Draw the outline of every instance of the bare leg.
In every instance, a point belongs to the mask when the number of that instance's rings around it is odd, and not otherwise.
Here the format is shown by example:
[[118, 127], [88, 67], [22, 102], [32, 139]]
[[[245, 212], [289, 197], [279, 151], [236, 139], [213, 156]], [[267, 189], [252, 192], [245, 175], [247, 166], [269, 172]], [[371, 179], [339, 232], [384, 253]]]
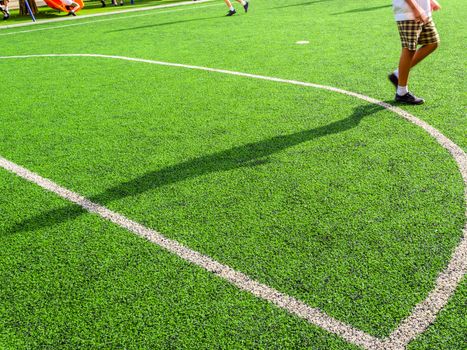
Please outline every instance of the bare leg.
[[412, 64], [416, 51], [412, 51], [406, 48], [403, 48], [401, 53], [399, 65], [399, 86], [407, 86], [409, 75], [410, 69], [412, 66]]
[[228, 0], [224, 0], [224, 1], [229, 8], [229, 10], [232, 6], [231, 2]]
[[411, 68], [415, 66], [425, 58], [437, 49], [438, 45], [439, 44], [436, 43], [432, 44], [428, 44], [423, 46], [418, 49], [413, 57], [411, 65]]

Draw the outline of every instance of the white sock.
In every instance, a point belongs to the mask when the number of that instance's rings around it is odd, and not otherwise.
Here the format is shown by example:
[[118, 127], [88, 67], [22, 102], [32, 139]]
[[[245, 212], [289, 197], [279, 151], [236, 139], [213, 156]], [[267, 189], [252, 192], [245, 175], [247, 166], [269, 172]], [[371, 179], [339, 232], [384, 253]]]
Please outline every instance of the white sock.
[[230, 8], [230, 11], [235, 11], [234, 7], [232, 5]]
[[402, 96], [408, 93], [409, 92], [408, 90], [408, 86], [398, 86], [397, 89], [397, 95]]
[[243, 7], [246, 3], [244, 0], [241, 0], [241, 4]]
[[393, 72], [396, 77], [399, 78], [399, 72], [397, 68], [396, 70], [393, 71], [395, 72]]

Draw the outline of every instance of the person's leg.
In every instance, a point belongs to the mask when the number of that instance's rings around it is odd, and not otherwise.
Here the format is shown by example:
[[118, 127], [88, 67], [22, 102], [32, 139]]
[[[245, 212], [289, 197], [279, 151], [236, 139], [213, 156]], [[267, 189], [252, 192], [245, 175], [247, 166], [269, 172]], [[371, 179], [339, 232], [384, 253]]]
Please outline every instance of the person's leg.
[[418, 105], [424, 103], [424, 100], [415, 96], [409, 92], [408, 87], [409, 76], [412, 65], [413, 60], [416, 54], [416, 50], [411, 50], [407, 48], [403, 48], [401, 54], [399, 63], [398, 74], [398, 82], [395, 99], [398, 103], [399, 102]]
[[79, 4], [73, 1], [72, 3], [71, 1], [71, 5], [69, 5], [71, 8], [70, 13], [69, 11], [68, 15], [76, 16], [76, 13], [75, 12], [79, 10], [81, 8]]
[[422, 24], [414, 21], [398, 21], [397, 23], [402, 46], [398, 69], [388, 76], [389, 80], [395, 85], [396, 89], [395, 101], [411, 104], [420, 104], [424, 102], [424, 100], [416, 97], [408, 91], [408, 86], [409, 76], [413, 60], [416, 54], [420, 34], [422, 30]]
[[[416, 49], [416, 44], [422, 45], [421, 47], [416, 51], [411, 63], [411, 68], [415, 66], [423, 60], [429, 55], [436, 50], [439, 44], [439, 36], [433, 21], [429, 21], [427, 24], [422, 25], [420, 34], [418, 36], [417, 43], [411, 42], [414, 37], [413, 32], [405, 33], [403, 25], [398, 25], [400, 31], [402, 28], [401, 38], [403, 42], [404, 47], [409, 47], [414, 50]], [[398, 69], [388, 76], [392, 83], [397, 86], [397, 82], [399, 74]]]
[[224, 1], [229, 8], [229, 11], [226, 16], [231, 16], [235, 14], [236, 12], [233, 6], [232, 7], [232, 3], [228, 0], [224, 0]]
[[437, 49], [438, 45], [437, 43], [432, 43], [434, 44], [428, 44], [421, 47], [417, 50], [412, 60], [412, 63], [411, 67], [415, 66], [433, 52]]
[[246, 13], [248, 10], [249, 2], [246, 0], [235, 0], [238, 2], [242, 5]]
[[402, 50], [399, 62], [398, 73], [398, 85], [403, 87], [407, 87], [410, 70], [412, 66], [412, 62], [414, 57], [416, 53], [416, 51], [412, 50], [407, 49], [409, 48], [402, 48]]

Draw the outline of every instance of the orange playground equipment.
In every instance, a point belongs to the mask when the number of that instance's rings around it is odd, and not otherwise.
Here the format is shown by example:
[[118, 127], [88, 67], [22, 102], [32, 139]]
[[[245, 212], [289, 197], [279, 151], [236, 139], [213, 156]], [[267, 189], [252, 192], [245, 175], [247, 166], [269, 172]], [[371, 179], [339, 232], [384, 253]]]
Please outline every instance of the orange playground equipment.
[[[69, 10], [67, 9], [65, 4], [60, 0], [44, 0], [45, 3], [50, 7], [54, 9], [56, 9], [63, 12], [69, 12]], [[80, 9], [84, 7], [84, 5], [83, 0], [73, 0], [73, 2], [75, 2], [80, 5]]]

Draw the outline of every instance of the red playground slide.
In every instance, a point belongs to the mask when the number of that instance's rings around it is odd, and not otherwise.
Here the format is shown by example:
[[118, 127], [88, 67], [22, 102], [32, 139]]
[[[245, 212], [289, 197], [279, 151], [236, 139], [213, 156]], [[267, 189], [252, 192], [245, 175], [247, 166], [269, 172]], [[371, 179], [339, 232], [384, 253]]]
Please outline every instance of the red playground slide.
[[[45, 3], [50, 7], [57, 10], [68, 13], [70, 11], [65, 7], [67, 6], [60, 1], [62, 0], [44, 0]], [[80, 9], [84, 7], [84, 5], [83, 0], [72, 0], [75, 2], [79, 4], [80, 5]]]

